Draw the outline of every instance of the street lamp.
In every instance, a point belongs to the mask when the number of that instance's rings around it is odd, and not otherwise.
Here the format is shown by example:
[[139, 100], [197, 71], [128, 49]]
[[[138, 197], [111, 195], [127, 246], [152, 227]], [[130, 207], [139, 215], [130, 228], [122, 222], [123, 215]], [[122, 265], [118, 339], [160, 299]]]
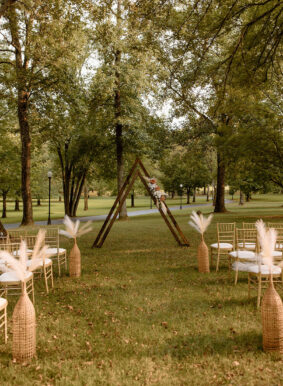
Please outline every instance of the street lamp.
[[51, 214], [50, 210], [51, 208], [50, 203], [51, 189], [51, 185], [52, 171], [48, 171], [47, 175], [49, 180], [49, 211], [47, 225], [51, 225]]
[[181, 195], [180, 200], [180, 211], [182, 208], [182, 192], [183, 184], [180, 184]]

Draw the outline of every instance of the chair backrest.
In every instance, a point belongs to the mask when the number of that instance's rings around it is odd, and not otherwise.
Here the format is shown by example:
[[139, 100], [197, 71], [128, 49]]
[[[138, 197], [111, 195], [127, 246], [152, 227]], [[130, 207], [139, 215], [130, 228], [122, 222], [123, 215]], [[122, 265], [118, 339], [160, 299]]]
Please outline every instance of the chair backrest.
[[45, 240], [46, 245], [47, 245], [51, 248], [59, 248], [59, 228], [55, 228], [48, 228], [46, 229]]
[[[236, 229], [236, 243], [238, 248], [240, 243], [240, 248], [247, 249], [251, 250], [251, 244], [255, 244], [255, 246], [254, 250], [258, 252], [259, 251], [259, 247], [257, 229]], [[249, 248], [246, 246], [249, 245]]]
[[236, 228], [235, 223], [217, 223], [217, 233], [218, 243], [229, 243], [233, 245], [234, 248], [235, 242], [235, 230]]
[[9, 242], [14, 243], [14, 242], [19, 243], [21, 242], [22, 238], [26, 236], [26, 231], [24, 230], [11, 230], [13, 231], [8, 231]]
[[255, 223], [251, 223], [243, 222], [242, 225], [243, 229], [256, 229]]
[[269, 228], [281, 229], [279, 228], [283, 229], [283, 223], [273, 223], [269, 222], [268, 225]]
[[7, 244], [1, 243], [0, 246], [0, 250], [2, 251], [6, 251], [12, 253], [10, 252], [18, 251], [20, 247], [20, 243], [5, 243]]
[[[22, 236], [22, 240], [26, 241], [27, 247], [32, 249], [33, 248], [35, 244], [37, 239], [37, 235], [27, 235], [23, 237]], [[45, 243], [45, 241], [44, 238], [41, 244], [42, 247]]]

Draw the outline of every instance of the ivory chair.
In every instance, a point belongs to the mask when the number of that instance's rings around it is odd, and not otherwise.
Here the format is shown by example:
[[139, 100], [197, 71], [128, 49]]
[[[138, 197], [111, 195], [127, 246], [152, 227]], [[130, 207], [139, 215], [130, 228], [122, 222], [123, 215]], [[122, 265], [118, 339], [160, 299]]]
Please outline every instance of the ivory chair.
[[268, 228], [273, 228], [278, 229], [283, 228], [283, 223], [274, 223], [270, 222], [267, 224]]
[[[51, 287], [53, 288], [54, 284], [53, 279], [53, 263], [51, 259], [47, 258], [43, 258], [38, 264], [38, 268], [36, 268], [33, 272], [35, 277], [39, 275], [40, 277], [43, 273], [45, 284], [46, 292], [49, 293], [48, 280], [49, 278], [51, 281]], [[32, 254], [34, 246], [37, 239], [37, 235], [28, 235], [23, 238], [26, 241], [28, 249], [28, 253]], [[29, 268], [31, 264], [31, 260], [27, 260], [27, 267]], [[41, 242], [44, 244], [45, 242], [46, 241]]]
[[59, 243], [59, 229], [57, 228], [47, 228], [45, 238], [46, 243], [49, 247], [46, 252], [49, 256], [54, 256], [53, 259], [57, 261], [59, 277], [61, 274], [61, 266], [64, 265], [66, 270], [67, 268], [67, 256], [66, 249], [62, 248], [60, 248]]
[[[270, 273], [270, 267], [266, 265], [258, 264], [254, 264], [249, 267], [248, 278], [248, 297], [250, 298], [251, 289], [257, 287], [257, 309], [260, 305], [261, 296], [261, 292], [262, 288], [266, 288], [268, 286]], [[272, 270], [273, 280], [274, 284], [278, 283], [282, 284], [282, 269], [278, 266], [273, 265]]]
[[235, 223], [217, 223], [217, 243], [212, 244], [210, 245], [211, 251], [211, 265], [213, 262], [213, 255], [216, 254], [217, 256], [216, 268], [216, 272], [217, 272], [219, 268], [220, 256], [223, 255], [227, 257], [229, 257], [229, 252], [230, 252], [234, 249], [235, 241]]
[[8, 339], [7, 330], [7, 309], [8, 301], [4, 298], [0, 297], [0, 328], [3, 328], [4, 326], [4, 333], [5, 345], [7, 342], [7, 337]]
[[251, 251], [258, 252], [258, 248], [257, 233], [257, 229], [255, 228], [253, 229], [243, 229], [242, 231], [239, 235], [241, 236], [237, 242], [236, 247], [237, 245], [237, 249], [242, 250], [247, 250]]
[[[0, 296], [1, 296], [7, 297], [8, 293], [10, 295], [17, 295], [21, 294], [22, 288], [22, 284], [20, 279], [15, 271], [7, 271], [9, 272], [5, 272], [0, 275]], [[25, 280], [27, 292], [28, 294], [32, 294], [32, 298], [33, 304], [35, 300], [34, 295], [34, 290], [33, 273], [31, 272], [27, 272], [26, 275]]]
[[246, 239], [248, 236], [249, 241], [257, 245], [257, 235], [256, 230], [250, 229], [236, 229], [236, 243], [237, 249], [228, 253], [232, 261], [234, 260], [232, 266], [232, 270], [235, 271], [235, 279], [234, 283], [236, 286], [238, 279], [238, 272], [244, 272], [248, 273], [250, 265], [256, 263], [258, 259], [256, 253], [257, 251], [246, 250], [242, 248], [239, 248], [239, 245], [243, 247], [245, 244]]

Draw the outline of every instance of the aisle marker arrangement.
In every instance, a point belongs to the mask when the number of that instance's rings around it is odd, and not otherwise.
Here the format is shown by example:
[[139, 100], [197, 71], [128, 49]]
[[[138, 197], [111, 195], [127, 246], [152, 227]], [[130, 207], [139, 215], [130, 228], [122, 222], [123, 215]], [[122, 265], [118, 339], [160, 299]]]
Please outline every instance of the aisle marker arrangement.
[[206, 218], [201, 214], [198, 215], [194, 210], [191, 215], [191, 220], [188, 224], [192, 226], [195, 230], [201, 234], [201, 241], [198, 247], [197, 255], [198, 263], [198, 268], [199, 272], [206, 273], [210, 272], [209, 263], [209, 255], [208, 248], [204, 240], [204, 233], [210, 224], [212, 220], [213, 216], [212, 214], [210, 215]]
[[269, 352], [276, 352], [283, 355], [283, 306], [281, 298], [274, 287], [272, 274], [273, 258], [273, 253], [275, 249], [277, 233], [272, 227], [267, 231], [262, 220], [258, 220], [256, 223], [256, 227], [258, 231], [259, 242], [261, 247], [262, 263], [268, 265], [270, 273], [269, 281], [269, 285], [263, 297], [261, 311], [263, 330], [263, 350]]
[[93, 229], [90, 227], [91, 221], [89, 221], [85, 224], [79, 229], [80, 223], [79, 219], [74, 223], [66, 214], [63, 221], [63, 222], [67, 230], [60, 230], [59, 233], [69, 238], [74, 238], [74, 243], [73, 247], [70, 252], [69, 259], [69, 272], [71, 277], [81, 277], [81, 254], [77, 244], [77, 238], [91, 231]]

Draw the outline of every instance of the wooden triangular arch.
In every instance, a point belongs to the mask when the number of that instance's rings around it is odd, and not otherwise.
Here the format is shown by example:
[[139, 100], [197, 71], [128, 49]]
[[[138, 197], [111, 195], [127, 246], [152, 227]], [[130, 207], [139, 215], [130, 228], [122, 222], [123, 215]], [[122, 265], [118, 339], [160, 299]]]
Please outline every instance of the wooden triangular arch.
[[[144, 177], [143, 178], [143, 174], [147, 177], [150, 177], [144, 166], [141, 160], [137, 158], [128, 175], [122, 187], [119, 192], [117, 197], [107, 217], [94, 242], [91, 248], [101, 248], [111, 229], [119, 213], [121, 208], [129, 193], [135, 181], [138, 176], [140, 178], [151, 197], [154, 203], [156, 204], [156, 199], [153, 195]], [[164, 201], [165, 208], [166, 207], [168, 216], [165, 214], [159, 205], [157, 205], [160, 213], [172, 234], [177, 242], [181, 246], [189, 246], [189, 242], [184, 235], [167, 205]], [[142, 175], [140, 170], [141, 169], [143, 173]]]

